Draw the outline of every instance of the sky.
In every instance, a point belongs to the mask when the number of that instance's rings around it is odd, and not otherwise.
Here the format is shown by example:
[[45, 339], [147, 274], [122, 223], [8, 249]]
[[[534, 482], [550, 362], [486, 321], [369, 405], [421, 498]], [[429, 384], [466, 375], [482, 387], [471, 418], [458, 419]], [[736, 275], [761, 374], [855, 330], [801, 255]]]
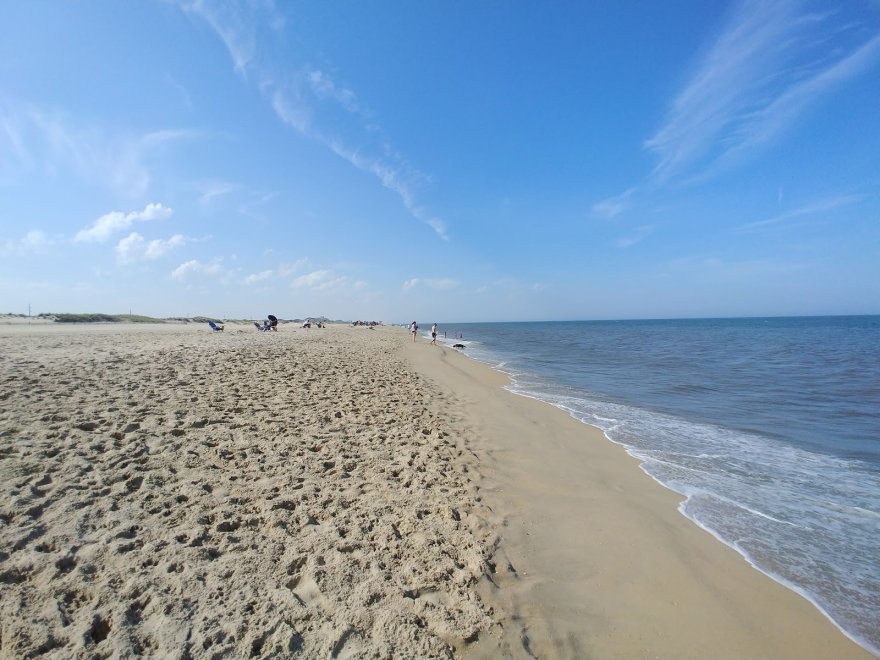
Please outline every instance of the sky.
[[331, 319], [435, 322], [880, 314], [880, 0], [694, 2], [690, 0], [554, 2], [540, 0], [412, 2], [403, 0], [251, 1], [168, 0], [72, 2], [9, 0], [0, 4], [0, 313], [92, 312], [242, 318], [327, 316]]

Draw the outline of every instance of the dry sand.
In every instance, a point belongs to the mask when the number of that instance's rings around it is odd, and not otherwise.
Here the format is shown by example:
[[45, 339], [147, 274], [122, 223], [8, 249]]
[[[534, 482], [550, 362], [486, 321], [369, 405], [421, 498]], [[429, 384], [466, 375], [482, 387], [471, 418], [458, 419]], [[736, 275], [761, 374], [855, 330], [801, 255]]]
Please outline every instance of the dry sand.
[[400, 357], [401, 334], [389, 329], [332, 328], [264, 333], [240, 325], [212, 335], [207, 326], [48, 326], [0, 328], [0, 654], [4, 657], [134, 657], [276, 657], [300, 653], [306, 657], [447, 657], [493, 627], [490, 611], [474, 591], [497, 540], [467, 472], [476, 461], [443, 411], [443, 402]]
[[860, 657], [864, 654], [803, 599], [755, 571], [742, 558], [676, 513], [677, 497], [647, 478], [621, 449], [553, 407], [503, 391], [504, 377], [447, 349], [416, 343], [402, 330], [340, 327], [260, 333], [240, 325], [212, 335], [206, 326], [13, 325], [0, 327], [0, 657], [94, 657], [444, 657]]

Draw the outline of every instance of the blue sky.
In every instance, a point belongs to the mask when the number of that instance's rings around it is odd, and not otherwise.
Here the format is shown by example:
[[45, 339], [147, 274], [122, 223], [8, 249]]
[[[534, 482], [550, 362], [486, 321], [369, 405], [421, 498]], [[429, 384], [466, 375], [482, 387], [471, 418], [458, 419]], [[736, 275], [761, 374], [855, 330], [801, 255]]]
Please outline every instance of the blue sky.
[[584, 319], [880, 313], [880, 1], [834, 2], [432, 2], [225, 2], [156, 0], [134, 3], [13, 0], [0, 4], [0, 312], [129, 312], [159, 316], [208, 315], [233, 318], [325, 316], [398, 322]]

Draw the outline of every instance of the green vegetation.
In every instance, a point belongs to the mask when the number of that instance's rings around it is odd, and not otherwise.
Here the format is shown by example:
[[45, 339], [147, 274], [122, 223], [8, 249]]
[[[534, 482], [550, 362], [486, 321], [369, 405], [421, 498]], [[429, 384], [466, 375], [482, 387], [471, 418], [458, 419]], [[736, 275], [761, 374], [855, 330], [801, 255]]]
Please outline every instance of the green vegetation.
[[126, 314], [116, 315], [112, 315], [100, 313], [84, 314], [77, 314], [61, 313], [59, 314], [41, 314], [40, 317], [54, 317], [55, 322], [66, 323], [164, 323], [164, 320], [146, 316]]

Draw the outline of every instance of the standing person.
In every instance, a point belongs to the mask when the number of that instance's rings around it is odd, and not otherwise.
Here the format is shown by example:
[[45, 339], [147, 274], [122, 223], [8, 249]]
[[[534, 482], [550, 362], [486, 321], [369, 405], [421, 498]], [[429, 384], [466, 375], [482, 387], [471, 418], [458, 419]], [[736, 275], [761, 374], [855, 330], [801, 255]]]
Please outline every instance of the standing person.
[[412, 335], [413, 339], [413, 342], [417, 341], [416, 340], [416, 335], [418, 330], [418, 326], [416, 322], [417, 321], [413, 321], [410, 326], [410, 331]]
[[432, 341], [431, 344], [436, 345], [437, 331], [437, 325], [438, 324], [434, 323], [431, 328]]

